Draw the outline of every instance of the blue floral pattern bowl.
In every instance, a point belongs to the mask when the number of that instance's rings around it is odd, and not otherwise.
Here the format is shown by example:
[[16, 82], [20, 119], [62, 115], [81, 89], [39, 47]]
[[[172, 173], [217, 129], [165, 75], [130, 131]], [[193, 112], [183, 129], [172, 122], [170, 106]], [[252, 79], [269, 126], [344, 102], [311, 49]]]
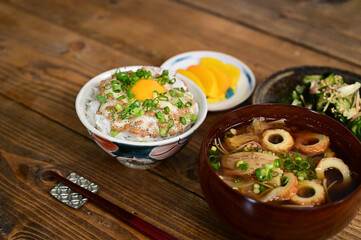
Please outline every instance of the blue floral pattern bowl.
[[[199, 87], [192, 81], [185, 77], [177, 75], [177, 76], [170, 74], [170, 77], [177, 77], [177, 80], [183, 81], [193, 95], [194, 99], [198, 104], [199, 112], [198, 111], [197, 121], [187, 130], [181, 134], [174, 137], [163, 140], [152, 142], [137, 142], [118, 139], [101, 132], [92, 125], [87, 119], [85, 114], [86, 108], [86, 103], [91, 96], [93, 88], [99, 86], [101, 80], [103, 80], [111, 76], [117, 69], [113, 69], [98, 75], [87, 82], [82, 88], [78, 94], [75, 105], [77, 114], [81, 122], [87, 129], [93, 140], [105, 151], [127, 167], [139, 169], [146, 169], [157, 165], [164, 160], [172, 156], [182, 149], [190, 140], [193, 133], [204, 121], [207, 113], [207, 103], [205, 95]], [[129, 67], [122, 67], [118, 70], [125, 71], [134, 70], [144, 67], [142, 66], [131, 66]], [[150, 67], [161, 72], [162, 70], [156, 67]]]

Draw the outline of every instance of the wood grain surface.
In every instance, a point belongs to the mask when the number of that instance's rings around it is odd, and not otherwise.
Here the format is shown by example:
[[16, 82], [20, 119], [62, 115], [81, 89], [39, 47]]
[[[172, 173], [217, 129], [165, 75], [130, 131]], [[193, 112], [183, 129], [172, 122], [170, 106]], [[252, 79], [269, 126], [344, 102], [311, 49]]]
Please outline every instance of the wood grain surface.
[[191, 6], [195, 6], [203, 10], [217, 15], [235, 22], [240, 23], [269, 34], [277, 36], [306, 47], [315, 51], [323, 53], [333, 58], [348, 62], [358, 66], [361, 64], [361, 26], [360, 28], [361, 18], [360, 11], [361, 5], [360, 1], [356, 0], [289, 0], [291, 1], [277, 0], [266, 1], [258, 0], [245, 0], [241, 1], [233, 0], [212, 0], [208, 1], [194, 0], [182, 0]]
[[[361, 10], [361, 6], [356, 0], [333, 3], [329, 1], [259, 1], [238, 1], [138, 0], [134, 1], [66, 0], [47, 1], [33, 0], [0, 0], [0, 235], [0, 239], [147, 239], [144, 236], [89, 202], [78, 210], [70, 209], [53, 198], [48, 191], [57, 184], [54, 179], [44, 179], [42, 173], [50, 168], [66, 176], [73, 171], [101, 186], [98, 194], [149, 222], [181, 239], [238, 239], [211, 211], [204, 199], [200, 188], [196, 169], [200, 145], [211, 124], [225, 113], [209, 113], [205, 122], [195, 133], [190, 143], [175, 156], [151, 170], [139, 171], [126, 168], [104, 152], [90, 139], [86, 130], [77, 118], [74, 107], [75, 98], [82, 85], [95, 75], [116, 67], [132, 65], [160, 65], [167, 59], [179, 53], [195, 50], [212, 50], [229, 54], [240, 59], [248, 65], [255, 74], [258, 83], [274, 72], [288, 67], [304, 65], [325, 65], [361, 73], [360, 26], [360, 16], [354, 13]], [[361, 218], [360, 213], [350, 225], [332, 239], [361, 239]], [[241, 105], [250, 104], [249, 100]]]

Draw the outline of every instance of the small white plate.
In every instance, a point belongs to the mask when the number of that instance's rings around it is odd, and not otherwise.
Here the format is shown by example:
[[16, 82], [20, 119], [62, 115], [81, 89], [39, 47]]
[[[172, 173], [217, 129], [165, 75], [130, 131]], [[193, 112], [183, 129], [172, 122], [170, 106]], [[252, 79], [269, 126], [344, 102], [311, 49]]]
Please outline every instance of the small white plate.
[[[246, 100], [251, 95], [255, 88], [256, 82], [253, 72], [251, 71], [249, 67], [239, 60], [229, 55], [218, 52], [210, 51], [192, 51], [177, 55], [169, 59], [163, 63], [160, 67], [167, 70], [174, 72], [179, 69], [185, 69], [190, 66], [199, 64], [200, 60], [205, 57], [210, 57], [215, 58], [221, 61], [226, 64], [231, 64], [239, 69], [241, 73], [240, 78], [236, 86], [236, 91], [232, 97], [223, 101], [216, 103], [208, 104], [208, 111], [221, 111], [229, 109], [234, 107], [240, 104]], [[180, 78], [185, 77], [177, 72], [177, 77], [181, 76]]]

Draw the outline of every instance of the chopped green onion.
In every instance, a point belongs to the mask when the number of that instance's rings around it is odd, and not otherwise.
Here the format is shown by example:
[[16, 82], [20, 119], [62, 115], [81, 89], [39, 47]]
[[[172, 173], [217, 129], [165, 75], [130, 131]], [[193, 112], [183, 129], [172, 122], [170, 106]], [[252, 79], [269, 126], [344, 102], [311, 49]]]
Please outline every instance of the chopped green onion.
[[304, 171], [299, 171], [295, 173], [297, 174], [295, 175], [299, 178], [298, 179], [302, 181], [302, 180], [307, 179], [308, 176], [306, 172]]
[[282, 159], [282, 160], [284, 164], [284, 165], [288, 165], [293, 163], [292, 159], [288, 157], [289, 158]]
[[104, 86], [105, 90], [110, 90], [108, 89], [112, 88], [112, 84], [109, 83]]
[[307, 175], [309, 179], [317, 179], [316, 172], [312, 170], [306, 170]]
[[110, 93], [106, 94], [106, 97], [112, 97], [113, 95], [113, 93]]
[[162, 128], [159, 128], [159, 135], [164, 136], [168, 135], [167, 134], [167, 130]]
[[121, 90], [121, 86], [117, 84], [118, 85], [113, 85], [112, 88], [113, 91], [117, 93], [119, 93]]
[[217, 151], [217, 147], [216, 146], [212, 146], [211, 149], [212, 153], [213, 152]]
[[270, 170], [267, 174], [267, 178], [268, 180], [272, 180], [272, 178], [276, 177], [280, 174], [272, 169], [270, 169]]
[[249, 150], [252, 152], [258, 152], [258, 148], [257, 147], [253, 147]]
[[168, 113], [169, 115], [170, 109], [167, 105], [164, 109], [164, 110], [167, 115]]
[[123, 107], [119, 104], [117, 104], [115, 108], [117, 111], [121, 110]]
[[100, 94], [95, 97], [102, 103], [106, 102], [107, 99]]
[[110, 131], [111, 135], [116, 136], [119, 132], [115, 130], [112, 130]]
[[176, 78], [172, 78], [169, 82], [169, 84], [174, 84], [176, 82]]
[[232, 182], [237, 183], [241, 182], [244, 180], [241, 178], [237, 178], [232, 180], [234, 181]]
[[275, 168], [278, 168], [283, 169], [282, 162], [281, 164], [281, 159], [275, 159], [273, 164]]
[[158, 104], [159, 104], [159, 100], [160, 99], [156, 98], [152, 101], [152, 105], [155, 106]]
[[138, 107], [134, 107], [136, 108], [131, 109], [130, 113], [133, 115], [135, 115], [139, 114], [140, 111]]
[[120, 119], [121, 118], [122, 120], [130, 118], [130, 114], [128, 112], [124, 111], [122, 111], [121, 114], [118, 115]]
[[144, 75], [144, 73], [142, 69], [138, 69], [136, 72], [136, 75], [139, 77], [143, 77]]
[[161, 95], [157, 98], [161, 101], [168, 101], [169, 99], [167, 96]]
[[126, 94], [129, 99], [131, 99], [136, 96], [130, 91], [127, 91]]
[[174, 126], [174, 120], [172, 118], [168, 120], [168, 129], [169, 129]]
[[245, 171], [249, 169], [249, 164], [247, 163], [242, 162], [244, 161], [239, 161], [236, 163], [236, 167], [242, 169], [240, 170]]
[[141, 105], [141, 101], [140, 100], [136, 100], [132, 105], [135, 107], [140, 107]]
[[179, 93], [178, 95], [177, 93], [177, 97], [179, 97], [179, 98], [184, 96], [184, 94], [183, 93]]
[[193, 113], [191, 116], [191, 121], [193, 122], [197, 120], [197, 119]]
[[164, 85], [166, 83], [166, 79], [162, 76], [161, 76], [156, 79], [158, 79], [158, 83], [162, 85]]
[[187, 107], [191, 107], [192, 105], [192, 103], [191, 102], [187, 102], [187, 104], [186, 102], [184, 106]]
[[218, 170], [220, 167], [220, 162], [210, 162], [211, 166], [216, 170]]
[[146, 111], [148, 111], [148, 112], [153, 110], [154, 106], [150, 105], [151, 106], [146, 106]]
[[304, 160], [300, 161], [297, 163], [297, 166], [301, 169], [309, 169], [310, 168], [310, 164], [306, 161], [302, 161]]
[[276, 153], [277, 156], [283, 158], [289, 158], [289, 154], [287, 153]]
[[241, 160], [242, 161], [238, 161], [236, 164], [237, 169], [241, 163], [242, 164], [245, 163]]
[[289, 177], [285, 176], [281, 177], [281, 186], [285, 186], [288, 182], [289, 181]]
[[216, 159], [217, 159], [215, 155], [213, 155], [213, 154], [209, 156], [208, 159], [208, 160], [212, 162], [212, 161], [216, 161]]
[[296, 170], [297, 168], [297, 164], [292, 163], [290, 164], [285, 165], [285, 168], [288, 170]]
[[119, 101], [124, 99], [127, 98], [123, 95], [122, 95], [119, 97], [115, 99]]
[[257, 168], [255, 171], [257, 179], [262, 182], [266, 181], [267, 180], [265, 174], [265, 170], [263, 169]]
[[150, 99], [147, 99], [143, 102], [143, 106], [148, 106], [152, 105], [152, 101], [154, 100]]
[[179, 109], [183, 107], [185, 105], [183, 103], [179, 98], [178, 101], [176, 104]]
[[163, 124], [164, 123], [166, 123], [166, 119], [165, 118], [161, 118], [160, 117], [159, 122]]
[[275, 166], [272, 164], [266, 164], [265, 167], [266, 170], [269, 170], [273, 168]]
[[156, 118], [159, 119], [164, 119], [165, 117], [165, 115], [160, 111], [156, 113]]
[[175, 91], [173, 90], [169, 90], [169, 94], [173, 97], [177, 96], [176, 95]]
[[181, 124], [186, 125], [187, 123], [186, 119], [184, 117], [180, 117], [179, 120]]
[[253, 191], [255, 194], [259, 194], [259, 193], [264, 191], [265, 187], [264, 189], [264, 186], [257, 183], [256, 182], [253, 186]]

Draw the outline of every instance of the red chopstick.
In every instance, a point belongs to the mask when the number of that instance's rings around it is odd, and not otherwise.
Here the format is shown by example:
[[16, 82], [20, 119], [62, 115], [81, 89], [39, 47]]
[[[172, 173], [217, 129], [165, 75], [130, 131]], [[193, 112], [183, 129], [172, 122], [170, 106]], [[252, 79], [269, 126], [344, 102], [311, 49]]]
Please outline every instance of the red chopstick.
[[58, 180], [66, 185], [73, 190], [77, 192], [87, 198], [94, 203], [105, 210], [106, 210], [124, 221], [132, 227], [150, 238], [156, 240], [178, 240], [176, 238], [153, 225], [128, 212], [107, 200], [83, 188], [67, 179], [52, 171], [49, 171], [49, 174], [56, 178]]

